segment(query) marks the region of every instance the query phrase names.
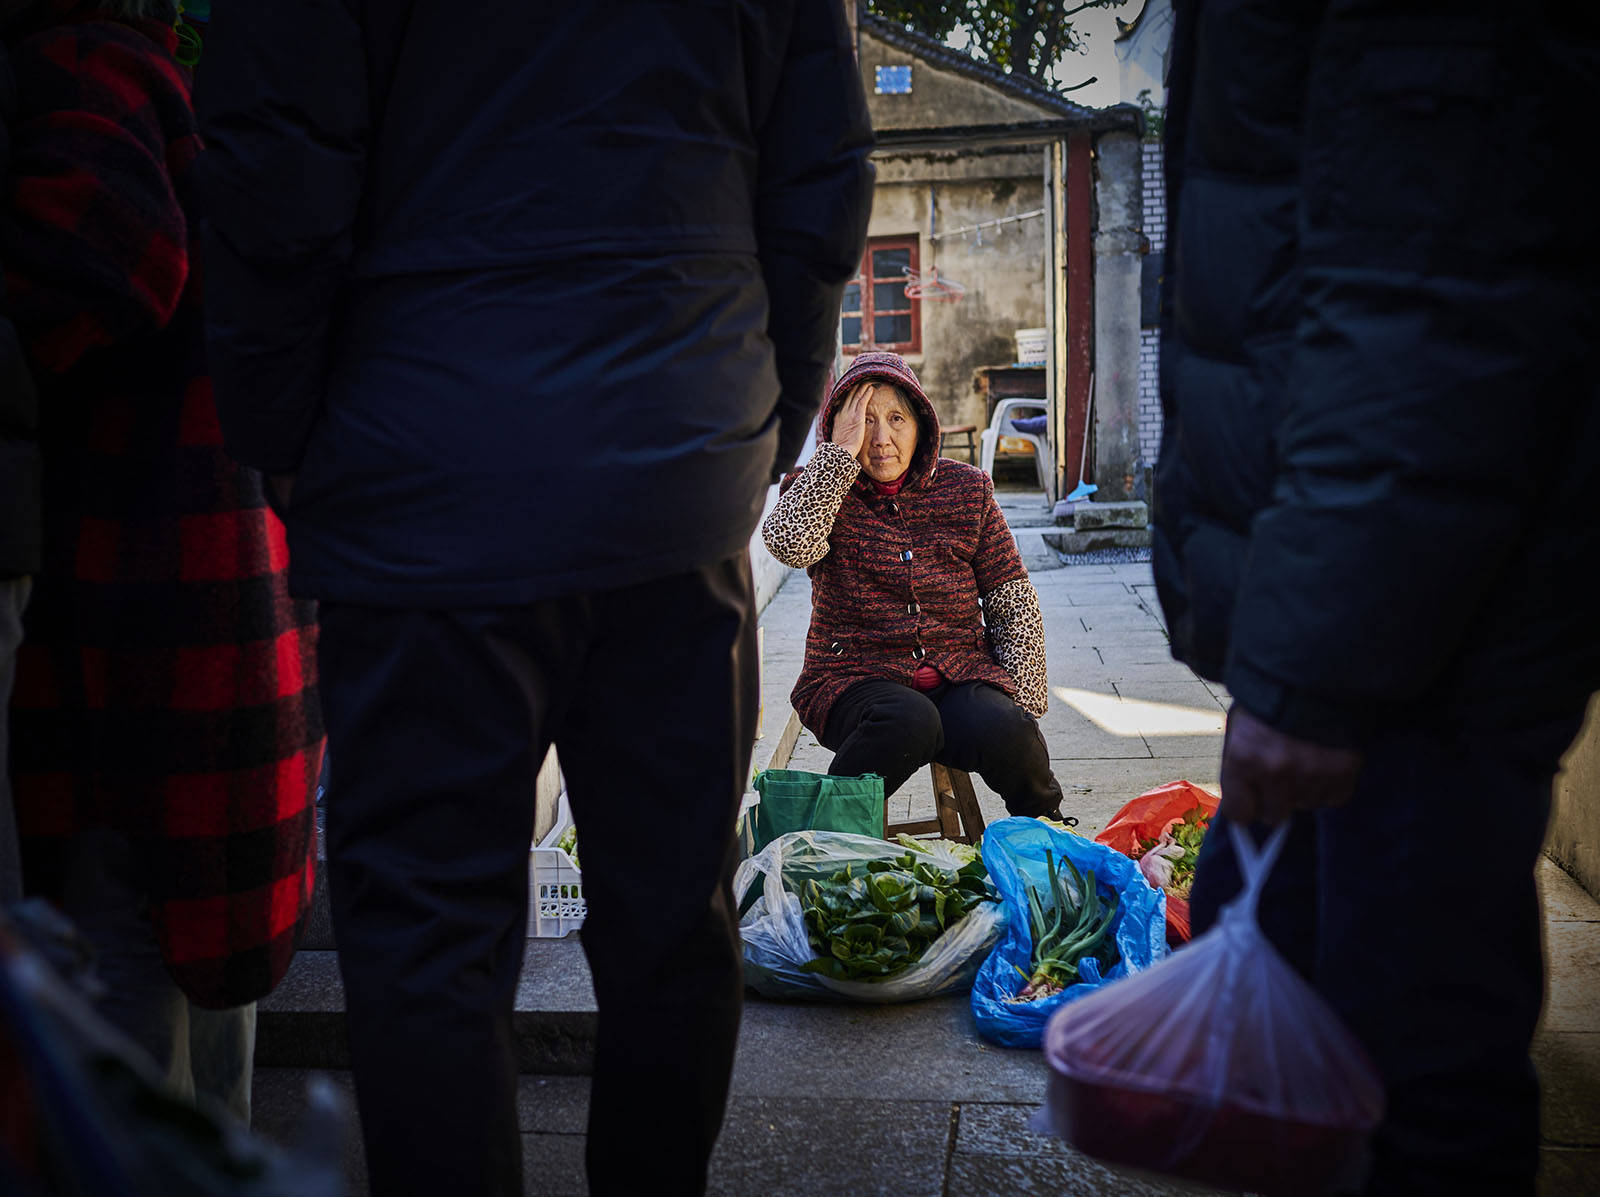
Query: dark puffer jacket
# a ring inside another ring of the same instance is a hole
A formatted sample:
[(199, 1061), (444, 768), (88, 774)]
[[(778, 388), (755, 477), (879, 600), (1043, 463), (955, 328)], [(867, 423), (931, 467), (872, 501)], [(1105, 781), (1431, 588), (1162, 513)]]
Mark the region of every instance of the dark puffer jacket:
[(1570, 197), (1582, 193), (1588, 108), (1600, 81), (1600, 36), (1595, 15), (1486, 3), (1373, 5), (1339, 2), (1285, 5), (1272, 0), (1193, 0), (1177, 4), (1167, 126), (1168, 205), (1175, 241), (1165, 280), (1162, 379), (1166, 422), (1158, 475), (1157, 579), (1178, 656), (1280, 730), (1329, 743), (1353, 743), (1395, 716), (1490, 726), (1570, 714), (1600, 682), (1592, 596), (1577, 582), (1600, 552), (1600, 401), (1593, 359), (1600, 332), (1596, 221), (1574, 218)]
[[(38, 415), (36, 392), (15, 328), (4, 314), (5, 290), (4, 268), (0, 263), (0, 579), (35, 573), (40, 565), (40, 454), (37, 429)], [(16, 112), (15, 85), (9, 57), (0, 53), (0, 180), (8, 177), (10, 166), (10, 124)]]
[(443, 3), (218, 4), (196, 87), (208, 150), (201, 163), (210, 220), (208, 320), (215, 386), (231, 450), (264, 471), (299, 471), (288, 520), (294, 586), (312, 597), (399, 606), (509, 605), (689, 571), (744, 550), (759, 518), (767, 486), (793, 464), (825, 389), (843, 285), (857, 271), (872, 193), (871, 133), (848, 29), (838, 0), (562, 3), (484, 0)]
[[(1048, 703), (1043, 627), (1038, 600), (986, 474), (967, 463), (941, 458), (938, 416), (910, 368), (897, 354), (869, 352), (861, 354), (834, 386), (821, 422), (823, 442), (805, 469), (787, 477), (783, 495), (763, 525), (764, 543), (781, 562), (810, 569), (813, 607), (804, 666), (790, 698), (804, 725), (821, 735), (834, 702), (849, 686), (872, 677), (909, 683), (921, 664), (932, 665), (950, 682), (984, 681), (1001, 689), (1037, 716)], [(919, 440), (897, 495), (880, 494), (848, 451), (828, 441), (839, 406), (858, 383), (877, 378), (897, 385), (919, 412)]]

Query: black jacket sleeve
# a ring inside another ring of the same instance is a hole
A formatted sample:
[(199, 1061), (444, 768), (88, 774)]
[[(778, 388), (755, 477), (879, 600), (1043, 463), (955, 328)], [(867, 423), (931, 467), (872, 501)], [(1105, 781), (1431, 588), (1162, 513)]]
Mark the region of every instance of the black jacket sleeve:
[(780, 436), (771, 479), (775, 483), (794, 465), (822, 399), (828, 370), (834, 359), (843, 285), (856, 274), (865, 244), (875, 170), (869, 160), (873, 139), (860, 74), (839, 0), (798, 0), (777, 87), (759, 126), (760, 166), (756, 202), (758, 249), (769, 298), (769, 335), (774, 345), (781, 395), (779, 402)]
[(352, 254), (353, 232), (362, 192), (370, 123), (362, 27), (348, 0), (275, 0), (271, 3), (222, 4), (208, 30), (206, 52), (196, 78), (196, 105), (206, 146), (199, 166), (207, 223), (205, 239), (209, 365), (225, 437), (232, 453), (244, 463), (271, 472), (295, 471), (322, 401), (337, 308)]
[[(5, 315), (4, 269), (0, 263), (0, 578), (33, 573), (40, 568), (40, 452), (37, 440), (37, 400), (32, 379), (15, 327)], [(8, 57), (0, 53), (0, 179), (8, 177), (10, 162), (9, 122), (14, 110), (14, 82)]]

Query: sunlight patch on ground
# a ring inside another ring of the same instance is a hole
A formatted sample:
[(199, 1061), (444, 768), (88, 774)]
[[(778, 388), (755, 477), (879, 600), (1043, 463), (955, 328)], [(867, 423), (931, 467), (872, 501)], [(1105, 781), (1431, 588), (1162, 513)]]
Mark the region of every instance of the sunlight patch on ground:
[(1222, 734), (1225, 715), (1219, 710), (1208, 710), (1180, 705), (1120, 698), (1116, 695), (1058, 686), (1053, 688), (1054, 695), (1105, 731), (1120, 736), (1146, 736)]

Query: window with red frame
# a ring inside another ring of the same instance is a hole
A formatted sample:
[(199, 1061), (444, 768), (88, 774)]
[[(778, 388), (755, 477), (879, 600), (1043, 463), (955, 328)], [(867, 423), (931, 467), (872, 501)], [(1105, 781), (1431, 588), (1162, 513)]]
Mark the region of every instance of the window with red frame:
[(919, 241), (917, 235), (871, 238), (862, 263), (860, 275), (847, 286), (842, 306), (841, 339), (844, 352), (848, 354), (868, 349), (883, 349), (903, 353), (920, 353), (920, 302), (905, 295), (907, 282), (918, 273)]

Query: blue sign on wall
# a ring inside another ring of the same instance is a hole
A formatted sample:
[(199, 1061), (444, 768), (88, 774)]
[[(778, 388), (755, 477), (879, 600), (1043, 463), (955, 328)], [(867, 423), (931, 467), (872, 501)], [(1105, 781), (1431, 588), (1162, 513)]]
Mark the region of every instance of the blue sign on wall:
[(912, 65), (899, 65), (897, 66), (879, 66), (875, 68), (875, 90), (878, 95), (899, 95), (910, 94), (912, 90)]

